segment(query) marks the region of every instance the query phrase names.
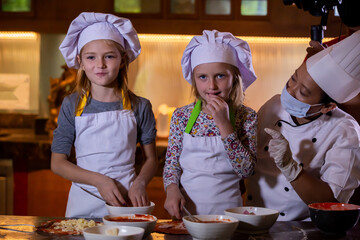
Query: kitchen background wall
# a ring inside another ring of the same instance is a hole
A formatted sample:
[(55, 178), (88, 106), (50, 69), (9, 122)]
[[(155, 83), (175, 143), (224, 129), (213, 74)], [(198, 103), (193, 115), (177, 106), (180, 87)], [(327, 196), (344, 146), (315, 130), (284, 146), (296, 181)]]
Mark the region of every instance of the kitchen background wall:
[[(142, 47), (142, 52), (134, 62), (130, 64), (129, 77), (129, 87), (136, 93), (151, 100), (154, 112), (158, 115), (158, 109), (161, 104), (166, 104), (171, 107), (178, 107), (190, 103), (193, 99), (190, 85), (183, 79), (180, 61), (184, 50), (192, 36), (186, 35), (155, 35), (139, 34)], [(9, 73), (26, 74), (30, 76), (30, 93), (31, 105), (29, 110), (23, 109), (23, 113), (30, 112), (35, 113), (44, 118), (48, 117), (49, 108), (47, 99), (50, 89), (49, 83), (50, 78), (59, 78), (63, 71), (62, 67), (65, 63), (58, 48), (65, 35), (61, 34), (38, 34), (38, 39), (34, 40), (11, 41), (7, 40), (0, 40), (0, 56), (2, 56), (0, 68), (0, 73)], [(249, 43), (253, 56), (253, 63), (258, 79), (246, 91), (246, 104), (256, 110), (268, 99), (275, 94), (280, 93), (283, 86), (294, 71), (303, 61), (308, 43), (308, 38), (282, 38), (260, 37), (241, 37)], [(2, 108), (3, 111), (9, 110), (8, 105), (7, 108)], [(0, 104), (4, 100), (0, 98)]]

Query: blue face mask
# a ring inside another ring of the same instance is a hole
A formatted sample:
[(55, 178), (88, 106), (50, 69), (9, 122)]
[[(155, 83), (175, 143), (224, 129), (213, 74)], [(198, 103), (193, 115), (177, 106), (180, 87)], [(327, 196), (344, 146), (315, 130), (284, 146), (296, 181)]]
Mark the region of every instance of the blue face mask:
[(291, 115), (298, 118), (304, 118), (312, 116), (317, 114), (321, 112), (319, 111), (310, 114), (306, 113), (309, 111), (310, 107), (319, 106), (324, 105), (322, 104), (316, 104), (312, 105), (304, 103), (300, 101), (295, 98), (287, 91), (286, 86), (285, 86), (282, 92), (281, 97), (281, 103), (284, 109)]

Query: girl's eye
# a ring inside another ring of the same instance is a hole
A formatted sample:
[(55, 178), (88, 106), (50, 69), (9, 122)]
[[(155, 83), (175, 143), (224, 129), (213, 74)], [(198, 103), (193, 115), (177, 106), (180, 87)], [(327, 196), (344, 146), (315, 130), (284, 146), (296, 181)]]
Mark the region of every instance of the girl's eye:
[(206, 79), (206, 76), (205, 75), (201, 75), (197, 77), (202, 80)]
[(96, 58), (93, 56), (88, 56), (87, 55), (86, 59), (92, 60)]
[(225, 75), (223, 74), (219, 74), (218, 73), (217, 78), (221, 79), (225, 77)]
[(104, 57), (110, 59), (115, 58), (115, 56), (113, 55), (108, 55)]

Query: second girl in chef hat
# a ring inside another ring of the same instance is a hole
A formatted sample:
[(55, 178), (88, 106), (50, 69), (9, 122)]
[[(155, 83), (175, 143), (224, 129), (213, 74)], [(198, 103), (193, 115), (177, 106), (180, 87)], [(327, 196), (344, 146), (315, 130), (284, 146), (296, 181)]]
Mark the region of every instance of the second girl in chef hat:
[(243, 105), (244, 91), (256, 78), (253, 68), (250, 48), (247, 42), (235, 37), (230, 33), (204, 30), (202, 36), (195, 36), (186, 47), (182, 59), (183, 76), (192, 86), (196, 102), (174, 110), (171, 122), (168, 146), (163, 176), (167, 196), (165, 204), (166, 210), (173, 216), (180, 218), (183, 205), (193, 214), (223, 214), (225, 209), (242, 205), (242, 201), (239, 182), (252, 174), (255, 165), (256, 131), (257, 116), (255, 111)]
[(309, 220), (308, 204), (316, 202), (336, 202), (347, 203), (360, 183), (360, 126), (353, 117), (336, 107), (336, 103), (345, 103), (360, 93), (360, 31), (357, 31), (342, 41), (325, 49), (311, 57), (298, 68), (285, 85), (281, 95), (276, 95), (264, 104), (258, 112), (258, 130), (257, 163), (254, 175), (248, 179), (248, 205), (275, 209), (280, 212), (278, 221)]
[[(139, 55), (141, 49), (137, 33), (128, 19), (108, 14), (85, 12), (79, 15), (71, 24), (64, 40), (60, 46), (60, 50), (63, 55), (68, 66), (79, 69), (77, 75), (75, 92), (64, 99), (58, 119), (58, 126), (54, 133), (52, 146), (51, 169), (57, 174), (73, 182), (70, 190), (66, 212), (66, 217), (102, 217), (108, 214), (104, 202), (84, 191), (84, 189), (102, 197), (109, 204), (115, 206), (130, 204), (137, 206), (149, 205), (149, 201), (145, 190), (146, 186), (156, 172), (157, 166), (157, 160), (155, 152), (155, 139), (156, 135), (155, 120), (150, 102), (132, 93), (127, 86), (127, 71), (129, 63)], [(139, 141), (144, 152), (145, 162), (138, 176), (134, 171), (136, 143)], [(75, 147), (77, 164), (71, 163), (68, 159), (73, 143)]]

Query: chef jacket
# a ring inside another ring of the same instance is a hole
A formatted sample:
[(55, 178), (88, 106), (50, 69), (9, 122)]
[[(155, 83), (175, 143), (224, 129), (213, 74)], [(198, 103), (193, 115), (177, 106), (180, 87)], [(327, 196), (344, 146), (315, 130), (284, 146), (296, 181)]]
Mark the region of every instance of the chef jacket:
[(254, 174), (248, 180), (248, 188), (247, 205), (265, 207), (278, 210), (280, 213), (278, 221), (304, 220), (309, 218), (308, 206), (301, 199), (291, 185), (281, 173), (268, 153), (268, 144), (271, 136), (264, 132), (264, 128), (271, 128), (280, 132), (288, 140), (293, 159), (299, 163), (307, 173), (311, 174), (325, 182), (330, 186), (335, 198), (340, 202), (347, 203), (360, 182), (360, 128), (357, 122), (348, 114), (337, 108), (327, 114), (324, 114), (315, 120), (308, 123), (297, 126), (293, 121), (290, 115), (282, 107), (279, 94), (270, 99), (259, 111), (258, 116), (258, 130), (257, 163)]

